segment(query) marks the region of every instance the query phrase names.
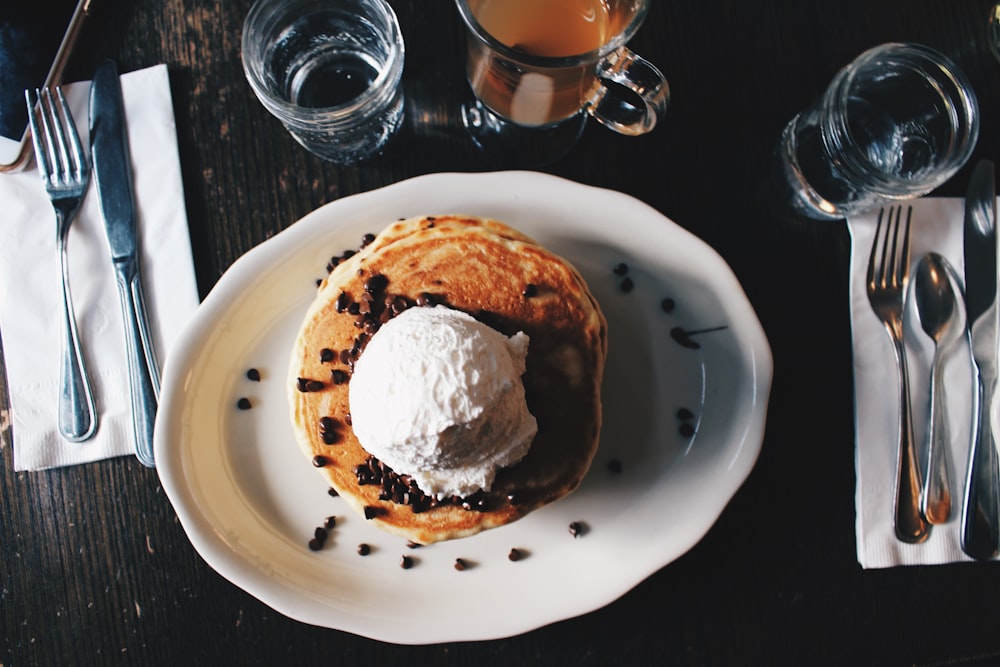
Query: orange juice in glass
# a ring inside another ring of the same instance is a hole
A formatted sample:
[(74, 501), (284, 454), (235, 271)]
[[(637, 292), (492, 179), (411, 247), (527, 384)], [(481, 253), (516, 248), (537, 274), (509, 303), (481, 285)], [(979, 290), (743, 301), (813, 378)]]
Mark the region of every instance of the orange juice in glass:
[(637, 135), (651, 131), (666, 109), (669, 93), (667, 81), (657, 68), (628, 49), (625, 44), (635, 34), (647, 14), (650, 0), (455, 0), (467, 28), (467, 75), (474, 98), (463, 111), (466, 125), (476, 143), (490, 151), (515, 153), (522, 150), (546, 153), (554, 160), (574, 144), (588, 115), (621, 134)]

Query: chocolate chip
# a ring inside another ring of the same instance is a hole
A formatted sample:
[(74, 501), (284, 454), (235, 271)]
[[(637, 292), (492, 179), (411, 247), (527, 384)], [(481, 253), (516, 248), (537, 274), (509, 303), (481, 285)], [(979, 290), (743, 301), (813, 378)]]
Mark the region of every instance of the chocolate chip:
[(247, 410), (251, 409), (252, 405), (249, 399), (245, 397), (241, 397), (237, 402), (238, 409), (243, 410)]
[(251, 368), (246, 371), (246, 376), (250, 381), (259, 382), (261, 379), (261, 375), (258, 369), (254, 368)]
[(339, 294), (335, 304), (335, 308), (338, 313), (340, 313), (347, 309), (349, 305), (349, 298), (347, 294), (343, 291)]
[(575, 538), (583, 535), (587, 531), (585, 526), (582, 522), (574, 521), (569, 524), (568, 529), (570, 534)]
[(328, 461), (327, 457), (321, 455), (317, 455), (312, 458), (312, 466), (319, 468), (328, 465)]
[(334, 497), (339, 497), (339, 493), (333, 486), (329, 487), (327, 492), (329, 496)]
[(357, 553), (362, 556), (368, 556), (371, 552), (371, 548), (368, 544), (362, 543), (357, 546)]
[(335, 385), (339, 385), (343, 384), (347, 382), (349, 377), (346, 372), (340, 369), (334, 369), (331, 373), (331, 379)]
[(684, 421), (688, 421), (694, 418), (694, 413), (690, 410), (686, 408), (682, 407), (677, 410), (676, 415), (677, 419)]
[(624, 293), (630, 293), (634, 288), (634, 281), (630, 277), (626, 276), (621, 281), (619, 285), (619, 289)]
[(320, 361), (323, 363), (327, 363), (333, 360), (335, 356), (334, 351), (328, 348), (323, 348), (320, 352)]
[(412, 540), (409, 540), (406, 545), (407, 548), (414, 549), (420, 548), (422, 545), (419, 543)]
[(461, 558), (456, 558), (454, 564), (454, 568), (459, 571), (464, 571), (467, 567), (467, 563)]
[[(354, 469), (358, 484), (361, 486), (367, 485), (375, 483), (375, 479), (373, 474), (370, 470), (363, 466), (356, 466)], [(378, 515), (373, 513), (372, 516), (369, 516), (369, 510), (374, 512), (376, 508), (365, 507), (365, 512), (366, 518), (370, 519)]]
[(386, 512), (383, 508), (375, 506), (364, 506), (364, 515), (367, 520), (371, 520), (380, 516)]
[(409, 569), (413, 566), (414, 562), (413, 558), (407, 555), (402, 555), (400, 562), (400, 567), (404, 569)]
[(324, 522), (324, 527), (328, 529), (333, 529), (336, 525), (336, 516), (331, 515), (326, 518)]
[(392, 299), (390, 306), (392, 314), (397, 315), (409, 308), (411, 304), (409, 302), (405, 297), (397, 296)]
[(328, 538), (328, 530), (324, 527), (320, 526), (315, 528), (313, 538), (307, 543), (310, 550), (316, 551), (322, 548)]
[(367, 233), (362, 236), (361, 242), (361, 247), (363, 248), (369, 245), (375, 240), (376, 236), (371, 233)]
[(389, 283), (389, 279), (383, 274), (373, 274), (364, 282), (364, 289), (366, 293), (373, 294), (383, 291)]
[(538, 292), (538, 289), (536, 285), (529, 283), (525, 285), (521, 295), (527, 298), (531, 298), (537, 296)]
[(297, 390), (304, 393), (319, 391), (323, 389), (325, 385), (322, 381), (309, 379), (299, 377), (301, 378), (297, 378)]
[(664, 313), (668, 313), (672, 312), (676, 306), (674, 299), (670, 298), (664, 298), (661, 302), (660, 306)]
[(523, 555), (520, 550), (516, 548), (512, 548), (508, 555), (508, 560), (513, 561), (519, 561)]
[(613, 267), (613, 273), (618, 276), (624, 276), (628, 274), (629, 268), (627, 264), (623, 262), (620, 262)]

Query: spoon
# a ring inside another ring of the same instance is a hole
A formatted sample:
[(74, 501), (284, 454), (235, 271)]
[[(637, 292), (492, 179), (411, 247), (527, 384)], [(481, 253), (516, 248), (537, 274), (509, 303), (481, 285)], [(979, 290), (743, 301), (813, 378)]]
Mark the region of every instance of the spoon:
[(930, 381), (929, 410), (925, 470), (920, 502), (922, 513), (929, 524), (940, 524), (946, 522), (950, 513), (951, 497), (947, 457), (945, 453), (951, 441), (944, 398), (941, 386), (944, 361), (950, 349), (961, 339), (965, 332), (965, 315), (964, 304), (954, 271), (943, 256), (932, 252), (924, 256), (918, 264), (914, 280), (914, 290), (917, 312), (923, 330), (933, 339), (935, 346)]

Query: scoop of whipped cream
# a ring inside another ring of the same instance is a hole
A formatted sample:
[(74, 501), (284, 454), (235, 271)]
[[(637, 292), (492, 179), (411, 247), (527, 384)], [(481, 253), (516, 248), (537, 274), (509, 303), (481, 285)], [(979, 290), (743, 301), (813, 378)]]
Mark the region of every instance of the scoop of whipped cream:
[(348, 388), (352, 427), (363, 448), (400, 474), (410, 475), (425, 494), (439, 497), (466, 496), (491, 487), (498, 469), (517, 463), (525, 456), (537, 431), (537, 422), (527, 408), (523, 380), (529, 337), (521, 331), (509, 338), (465, 313), (443, 306), (409, 308), (383, 325), (371, 339), (357, 362)]

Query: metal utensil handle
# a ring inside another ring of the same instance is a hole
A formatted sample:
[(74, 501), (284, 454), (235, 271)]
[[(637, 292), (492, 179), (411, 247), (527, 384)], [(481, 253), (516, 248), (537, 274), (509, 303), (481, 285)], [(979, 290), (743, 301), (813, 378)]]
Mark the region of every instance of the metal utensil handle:
[(921, 511), (928, 522), (932, 524), (942, 524), (948, 521), (951, 509), (951, 492), (946, 453), (950, 442), (950, 431), (942, 383), (942, 367), (940, 350), (936, 350), (930, 381), (927, 459), (921, 498)]
[[(64, 308), (64, 351), (62, 359), (61, 384), (58, 411), (58, 427), (62, 437), (71, 442), (82, 442), (91, 438), (97, 432), (98, 420), (95, 400), (84, 363), (82, 349), (76, 324), (68, 277), (68, 263), (65, 237), (60, 233), (59, 247)], [(57, 215), (62, 216), (62, 212), (57, 210)]]
[(159, 372), (149, 331), (140, 279), (134, 263), (130, 262), (116, 263), (118, 286), (123, 313), (130, 382), (130, 390), (135, 438), (136, 456), (141, 463), (148, 467), (156, 466), (153, 451), (153, 430), (158, 403), (159, 383)]
[(977, 404), (977, 416), (974, 438), (970, 452), (962, 517), (962, 549), (969, 556), (978, 560), (992, 559), (1000, 549), (1000, 481), (996, 445), (992, 431), (990, 415), (995, 387), (995, 380), (979, 378), (980, 399)]
[(920, 511), (921, 476), (917, 460), (913, 432), (908, 376), (902, 339), (899, 337), (894, 339), (894, 348), (897, 359), (900, 396), (898, 416), (899, 424), (899, 434), (894, 519), (895, 532), (899, 540), (909, 543), (919, 543), (926, 539), (929, 534), (929, 526)]

